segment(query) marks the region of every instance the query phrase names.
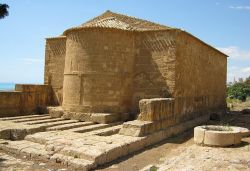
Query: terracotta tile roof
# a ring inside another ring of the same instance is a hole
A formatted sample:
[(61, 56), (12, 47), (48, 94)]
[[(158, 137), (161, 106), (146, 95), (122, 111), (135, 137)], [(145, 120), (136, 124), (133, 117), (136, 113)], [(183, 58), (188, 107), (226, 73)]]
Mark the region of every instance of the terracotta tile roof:
[(110, 11), (106, 11), (106, 12), (99, 16), (81, 25), (83, 27), (92, 23), (100, 22), (100, 20), (111, 18), (117, 19), (115, 20), (121, 22), (122, 22), (128, 25), (129, 25), (130, 28), (128, 29), (137, 30), (156, 30), (169, 29), (172, 27), (169, 27), (155, 23), (146, 20), (135, 18), (136, 17), (131, 17), (129, 16), (116, 13)]
[(86, 28), (111, 28), (123, 30), (132, 31), (136, 31), (140, 32), (147, 31), (168, 30), (177, 30), (184, 33), (189, 35), (196, 39), (205, 45), (209, 47), (226, 56), (228, 56), (213, 47), (204, 42), (198, 38), (187, 32), (183, 30), (177, 28), (165, 26), (160, 24), (145, 20), (134, 17), (129, 16), (112, 12), (108, 10), (104, 13), (102, 15), (98, 16), (79, 26), (67, 29), (68, 30), (64, 31), (63, 35), (66, 35), (69, 31), (85, 29)]
[(70, 30), (76, 30), (84, 28), (97, 28), (95, 27), (102, 28), (112, 28), (124, 30), (137, 31), (145, 31), (158, 30), (175, 29), (173, 28), (155, 23), (145, 20), (116, 13), (109, 11), (107, 11), (101, 15), (96, 17), (85, 23), (79, 26), (71, 28), (65, 31), (66, 32)]
[(97, 21), (87, 23), (79, 27), (98, 27), (111, 28), (115, 28), (125, 30), (132, 30), (136, 29), (132, 27), (128, 24), (117, 19), (113, 17), (109, 17), (107, 18), (101, 19)]

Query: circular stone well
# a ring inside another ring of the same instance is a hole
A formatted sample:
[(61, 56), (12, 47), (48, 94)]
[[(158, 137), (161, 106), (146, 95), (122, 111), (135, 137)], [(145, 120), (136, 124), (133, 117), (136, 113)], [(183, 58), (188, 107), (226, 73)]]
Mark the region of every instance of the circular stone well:
[(194, 139), (195, 143), (203, 145), (212, 146), (217, 146), (224, 147), (232, 145), (236, 145), (241, 143), (242, 134), (241, 130), (245, 128), (230, 126), (223, 126), (211, 125), (207, 125), (205, 126), (198, 126), (194, 128)]

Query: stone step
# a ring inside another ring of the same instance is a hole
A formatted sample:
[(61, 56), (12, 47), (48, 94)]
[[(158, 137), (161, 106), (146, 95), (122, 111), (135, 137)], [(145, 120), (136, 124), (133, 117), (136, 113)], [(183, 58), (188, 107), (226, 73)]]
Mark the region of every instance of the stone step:
[(79, 133), (83, 133), (92, 131), (101, 129), (117, 125), (118, 125), (122, 122), (115, 122), (117, 123), (105, 124), (97, 124), (84, 127), (69, 129), (68, 131), (76, 132)]
[(32, 135), (27, 135), (25, 138), (26, 141), (29, 141), (34, 143), (38, 143), (44, 145), (45, 145), (49, 138), (51, 138), (52, 135), (54, 135), (50, 133), (52, 132), (38, 132), (40, 133), (30, 134)]
[[(99, 131), (108, 132), (108, 128), (120, 126), (121, 122), (113, 124), (102, 124), (103, 126), (108, 125), (109, 127), (103, 129), (95, 130), (85, 133), (78, 133), (67, 131), (58, 131), (40, 132), (30, 136), (40, 137), (41, 140), (47, 142), (46, 146), (39, 142), (40, 144), (29, 141), (26, 139), (22, 141), (6, 141), (0, 142), (0, 149), (14, 153), (36, 158), (54, 160), (60, 163), (60, 162), (65, 161), (66, 165), (78, 167), (79, 165), (79, 170), (84, 170), (94, 169), (96, 166), (111, 162), (121, 157), (125, 156), (141, 149), (145, 147), (156, 143), (166, 138), (184, 131), (185, 130), (189, 129), (195, 125), (199, 125), (208, 120), (210, 115), (206, 115), (196, 119), (188, 121), (154, 133), (144, 137), (140, 137), (126, 136), (118, 134), (114, 134), (109, 136), (103, 136), (93, 135), (94, 131), (96, 133)], [(93, 126), (100, 126), (101, 124), (92, 125)]]
[(0, 118), (0, 121), (11, 120), (21, 119), (28, 118), (34, 118), (39, 117), (50, 116), (47, 114), (44, 114), (40, 115), (30, 115), (22, 116), (12, 117), (8, 117)]
[(75, 123), (65, 124), (56, 126), (50, 127), (45, 130), (49, 131), (62, 130), (64, 130), (70, 129), (77, 128), (85, 126), (94, 125), (94, 123), (92, 122), (77, 122)]
[[(81, 147), (65, 146), (62, 150), (58, 151), (60, 153), (51, 153), (47, 151), (45, 145), (40, 144), (32, 142), (25, 140), (20, 141), (6, 141), (2, 144), (0, 142), (0, 148), (7, 152), (13, 153), (18, 155), (41, 160), (48, 161), (48, 160), (63, 164), (71, 168), (78, 170), (90, 170), (94, 168), (98, 165), (100, 165), (110, 161), (115, 157), (117, 158), (123, 147), (122, 146), (110, 149), (104, 150), (103, 146), (101, 151), (101, 148), (97, 148), (97, 146), (87, 145), (83, 144)], [(114, 157), (114, 151), (116, 155)], [(110, 152), (111, 149), (111, 153)]]
[(119, 133), (120, 129), (122, 128), (122, 124), (120, 125), (114, 126), (106, 128), (99, 130), (93, 131), (91, 132), (95, 135), (104, 136), (108, 136)]
[(88, 171), (96, 167), (95, 163), (92, 161), (87, 160), (74, 157), (70, 156), (66, 156), (62, 154), (54, 154), (51, 158), (51, 160), (57, 163), (60, 163), (69, 167), (70, 168), (74, 169), (75, 170)]
[(52, 118), (58, 118), (62, 117), (63, 113), (64, 115), (64, 111), (62, 107), (63, 106), (51, 106), (47, 107), (47, 110), (49, 114)]
[(61, 125), (75, 123), (80, 122), (76, 120), (61, 120), (63, 121), (52, 122), (46, 123), (36, 124), (36, 126), (39, 126), (45, 129), (56, 126), (60, 126)]
[(21, 150), (20, 148), (22, 145), (22, 148), (29, 147), (30, 145), (29, 141), (28, 143), (24, 143), (28, 141), (12, 141), (6, 140), (4, 144), (0, 144), (0, 149), (5, 151), (10, 152), (10, 153), (19, 155)]
[[(48, 141), (47, 137), (51, 138), (51, 136), (54, 137), (54, 133), (58, 131), (50, 131), (48, 132), (38, 132), (34, 134), (28, 135), (25, 137), (25, 140), (37, 143), (44, 144)], [(47, 131), (44, 129), (59, 125), (62, 125), (70, 123), (78, 123), (78, 121), (74, 120), (65, 120), (63, 121), (54, 122), (52, 123), (40, 124), (41, 126), (39, 127), (43, 128), (43, 131)]]
[(129, 113), (81, 113), (67, 112), (63, 114), (62, 118), (69, 119), (73, 119), (77, 120), (84, 121), (92, 122), (105, 124), (112, 123), (120, 121), (127, 121), (130, 117)]
[(55, 118), (53, 119), (49, 119), (43, 120), (33, 121), (23, 122), (23, 124), (32, 125), (36, 124), (40, 124), (53, 122), (62, 121), (66, 119), (59, 118)]
[(23, 156), (25, 156), (29, 158), (39, 159), (43, 160), (47, 160), (51, 157), (50, 156), (46, 150), (45, 151), (45, 146), (40, 144), (24, 140), (20, 141), (8, 141), (8, 142), (4, 144), (0, 144), (0, 149), (1, 149), (7, 152), (18, 155)]
[(108, 124), (95, 124), (93, 125), (88, 125), (90, 126), (76, 128), (68, 129), (68, 131), (76, 132), (79, 133), (83, 133), (99, 129), (104, 128), (108, 126)]
[(25, 118), (13, 120), (12, 121), (17, 123), (26, 122), (32, 121), (43, 120), (51, 119), (51, 117), (49, 116), (44, 116), (42, 117), (37, 117), (29, 118)]
[(61, 154), (65, 156), (70, 156), (76, 158), (92, 161), (97, 165), (101, 165), (112, 161), (120, 157), (121, 156), (127, 155), (129, 151), (129, 147), (128, 144), (124, 143), (111, 145), (109, 146), (108, 144), (101, 141), (100, 140), (100, 145), (92, 145), (89, 143), (84, 144), (79, 147), (69, 146), (63, 148), (58, 154)]
[(92, 147), (88, 145), (84, 145), (82, 146), (77, 148), (75, 147), (69, 146), (62, 149), (59, 153), (60, 154), (66, 156), (70, 156), (76, 158), (82, 159), (90, 161), (95, 161), (96, 159), (102, 152), (97, 149), (90, 148)]

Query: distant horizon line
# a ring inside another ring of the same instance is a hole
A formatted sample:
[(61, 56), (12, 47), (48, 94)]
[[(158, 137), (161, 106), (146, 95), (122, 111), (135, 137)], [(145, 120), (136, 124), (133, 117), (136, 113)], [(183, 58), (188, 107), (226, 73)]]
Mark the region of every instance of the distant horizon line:
[(28, 82), (30, 83), (24, 82), (0, 82), (0, 84), (42, 84), (44, 83), (34, 82)]

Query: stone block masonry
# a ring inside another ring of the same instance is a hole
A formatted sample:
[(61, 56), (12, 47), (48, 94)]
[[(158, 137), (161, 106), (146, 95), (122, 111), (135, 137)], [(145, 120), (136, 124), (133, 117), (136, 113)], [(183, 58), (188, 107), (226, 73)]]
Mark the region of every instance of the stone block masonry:
[[(56, 52), (61, 48), (62, 52), (60, 58), (65, 60), (64, 74), (57, 77), (51, 77), (52, 83), (56, 82), (60, 79), (63, 80), (63, 98), (62, 105), (63, 109), (70, 112), (95, 113), (132, 113), (136, 115), (139, 111), (139, 107), (138, 102), (142, 99), (159, 98), (174, 98), (175, 102), (174, 106), (176, 115), (179, 123), (202, 115), (206, 110), (219, 109), (225, 108), (225, 100), (226, 68), (227, 56), (219, 51), (203, 42), (197, 38), (182, 30), (161, 25), (108, 11), (103, 14), (77, 27), (71, 28), (65, 31), (62, 36), (53, 39), (55, 46), (53, 46)], [(50, 68), (56, 61), (47, 62), (45, 68)], [(51, 46), (52, 41), (47, 41), (47, 45)], [(62, 73), (63, 69), (56, 73)], [(214, 76), (219, 75), (218, 80)], [(53, 91), (56, 91), (52, 84)]]
[[(122, 125), (111, 124), (105, 126), (102, 124), (98, 124), (86, 122), (82, 122), (70, 120), (55, 121), (51, 122), (43, 120), (44, 123), (27, 125), (27, 123), (34, 123), (34, 119), (40, 120), (41, 116), (30, 116), (29, 122), (27, 116), (22, 117), (6, 118), (0, 121), (0, 137), (8, 140), (0, 140), (0, 149), (10, 153), (31, 158), (54, 163), (60, 163), (74, 170), (92, 170), (99, 166), (112, 161), (159, 142), (169, 137), (180, 133), (197, 125), (204, 123), (209, 118), (204, 116), (180, 124), (176, 124), (166, 129), (155, 132), (143, 137), (129, 136), (117, 134)], [(14, 137), (20, 141), (11, 141), (8, 139), (13, 139)], [(45, 130), (43, 129), (47, 129), (47, 132), (39, 132)], [(8, 124), (9, 129), (5, 128)], [(83, 132), (78, 130), (84, 130)]]
[(136, 120), (124, 123), (122, 129), (120, 130), (120, 134), (125, 135), (133, 136), (137, 136), (139, 137), (148, 135), (158, 131), (166, 129), (176, 124), (174, 113), (174, 99), (172, 98), (157, 98), (153, 99), (144, 99), (140, 100), (139, 104), (140, 108), (140, 113)]
[(15, 91), (9, 92), (0, 92), (0, 117), (14, 116), (31, 114), (38, 113), (44, 113), (47, 105), (50, 105), (51, 97), (51, 93), (50, 91), (51, 89), (49, 85), (39, 85), (17, 84), (15, 87)]
[(46, 40), (45, 55), (45, 63), (44, 80), (44, 84), (46, 84), (51, 85), (52, 89), (51, 93), (52, 95), (52, 104), (55, 105), (61, 105), (63, 100), (63, 84), (64, 76), (63, 78), (65, 61), (66, 45), (66, 37), (64, 36), (58, 36), (60, 37), (52, 38), (47, 38)]
[(174, 111), (174, 99), (172, 98), (156, 98), (152, 99), (144, 99), (140, 100), (139, 105), (140, 109), (140, 113), (138, 117), (138, 120), (147, 121), (156, 121), (163, 120), (170, 117), (173, 117)]
[(64, 110), (72, 112), (93, 113), (116, 113), (127, 112), (130, 105), (131, 93), (132, 86), (131, 82), (133, 70), (133, 41), (134, 43), (133, 35), (127, 32), (119, 30), (103, 29), (96, 28), (82, 31), (71, 32), (67, 34), (65, 63), (64, 78), (63, 104), (62, 105)]

